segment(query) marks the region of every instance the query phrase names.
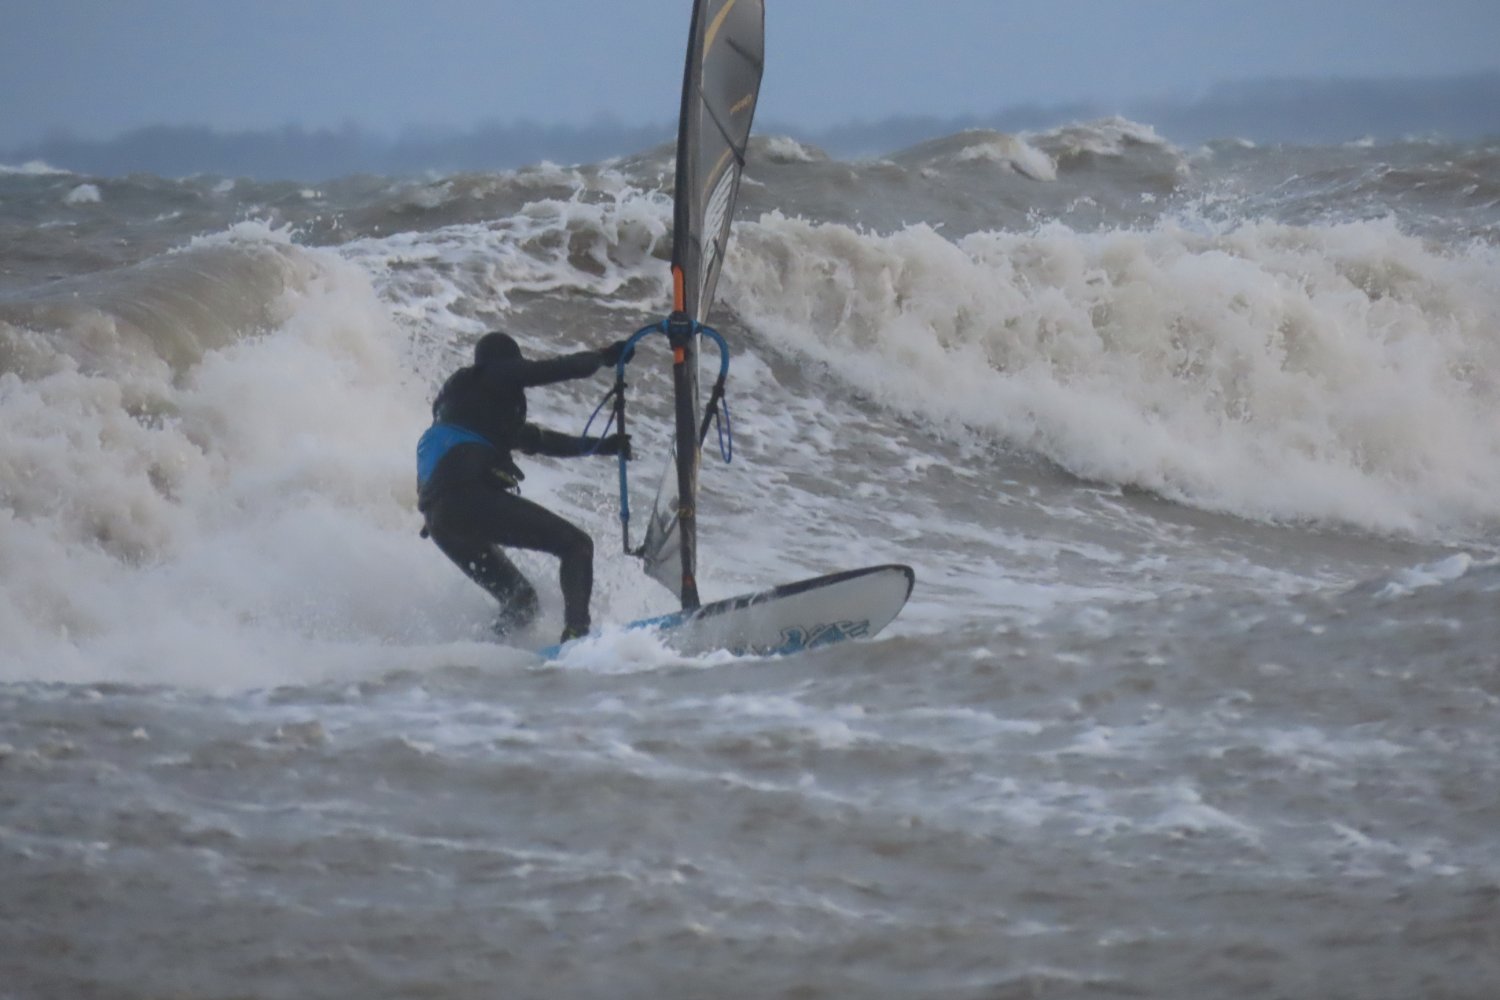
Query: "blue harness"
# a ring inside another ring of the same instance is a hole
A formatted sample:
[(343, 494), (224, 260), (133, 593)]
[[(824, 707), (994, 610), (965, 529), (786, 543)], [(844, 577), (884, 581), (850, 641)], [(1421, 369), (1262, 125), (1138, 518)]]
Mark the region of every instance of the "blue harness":
[(455, 446), (466, 443), (478, 443), (493, 448), (493, 444), (480, 434), (453, 424), (435, 423), (423, 433), (417, 444), (417, 477), (419, 490), (424, 487), (444, 455)]

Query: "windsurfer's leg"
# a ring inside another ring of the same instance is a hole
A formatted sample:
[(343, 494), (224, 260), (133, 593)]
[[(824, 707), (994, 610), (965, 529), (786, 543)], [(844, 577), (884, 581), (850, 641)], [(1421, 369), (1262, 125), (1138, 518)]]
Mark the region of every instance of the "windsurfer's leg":
[(498, 548), (492, 536), (495, 521), (500, 512), (495, 509), (494, 497), (506, 496), (486, 487), (456, 491), (433, 504), (427, 515), (429, 533), (442, 552), (471, 579), (498, 601), (501, 611), (493, 629), (500, 635), (525, 627), (537, 614), (539, 603), (535, 590), (526, 578)]
[(565, 626), (570, 633), (580, 635), (588, 632), (591, 622), (589, 609), (592, 587), (593, 542), (588, 534), (562, 517), (526, 499), (506, 493), (502, 502), (503, 515), (496, 520), (490, 536), (498, 544), (511, 548), (521, 548), (544, 552), (560, 559), (559, 578), (564, 601)]
[(492, 630), (502, 636), (528, 625), (537, 615), (539, 603), (535, 590), (526, 578), (496, 546), (483, 541), (465, 537), (444, 536), (434, 531), (433, 536), (440, 549), (473, 580), (498, 601), (501, 610)]
[(560, 559), (560, 582), (564, 600), (565, 625), (570, 633), (586, 634), (591, 624), (589, 609), (592, 589), (593, 543), (587, 533), (556, 514), (524, 498), (491, 487), (475, 485), (452, 489), (432, 503), (427, 513), (429, 532), (442, 550), (472, 578), (503, 603), (502, 608), (516, 608), (528, 622), (537, 610), (536, 592), (511, 562), (493, 547), (518, 548), (544, 552)]

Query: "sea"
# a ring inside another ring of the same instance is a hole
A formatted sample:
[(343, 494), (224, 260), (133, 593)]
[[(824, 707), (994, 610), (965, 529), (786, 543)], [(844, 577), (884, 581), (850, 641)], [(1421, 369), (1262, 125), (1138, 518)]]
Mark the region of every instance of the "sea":
[[(712, 323), (731, 345), (729, 454), (710, 433), (701, 476), (699, 585), (706, 601), (871, 563), (908, 563), (917, 583), (903, 614), (877, 637), (782, 658), (685, 655), (620, 623), (675, 608), (626, 551), (613, 460), (527, 458), (524, 494), (589, 530), (596, 543), (595, 636), (551, 663), (535, 655), (562, 627), (555, 560), (517, 555), (542, 596), (542, 622), (510, 647), (490, 638), (494, 604), (419, 534), (413, 455), (436, 389), (486, 330), (508, 330), (531, 357), (597, 348), (661, 318), (669, 308), (673, 158), (667, 146), (597, 163), (494, 172), (270, 182), (225, 176), (91, 176), (39, 161), (0, 166), (0, 999), (491, 998), (510, 1000), (1177, 998), (1494, 998), (1500, 977), (1500, 140), (1179, 145), (1138, 121), (1104, 118), (1021, 134), (969, 130), (880, 156), (843, 159), (781, 135), (753, 139)], [(629, 370), (633, 542), (671, 448), (670, 362), (664, 341), (645, 341)], [(608, 374), (530, 391), (532, 420), (579, 434), (611, 384)]]

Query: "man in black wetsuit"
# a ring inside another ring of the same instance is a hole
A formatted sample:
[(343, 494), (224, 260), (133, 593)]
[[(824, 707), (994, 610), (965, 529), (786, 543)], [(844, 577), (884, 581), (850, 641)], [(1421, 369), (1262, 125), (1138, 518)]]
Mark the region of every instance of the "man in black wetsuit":
[(586, 634), (590, 626), (593, 544), (587, 533), (561, 517), (518, 495), (523, 474), (512, 459), (512, 451), (560, 457), (630, 454), (628, 435), (616, 434), (603, 438), (580, 438), (528, 424), (525, 388), (587, 377), (618, 362), (626, 346), (625, 340), (597, 350), (538, 360), (525, 359), (515, 341), (505, 333), (491, 331), (476, 342), (473, 365), (460, 368), (446, 380), (433, 405), (434, 422), (418, 443), (419, 508), (425, 517), (425, 529), (448, 558), (501, 603), (501, 611), (493, 630), (500, 636), (529, 624), (538, 611), (537, 594), (529, 582), (500, 550), (502, 546), (542, 551), (558, 557), (565, 610), (563, 641)]

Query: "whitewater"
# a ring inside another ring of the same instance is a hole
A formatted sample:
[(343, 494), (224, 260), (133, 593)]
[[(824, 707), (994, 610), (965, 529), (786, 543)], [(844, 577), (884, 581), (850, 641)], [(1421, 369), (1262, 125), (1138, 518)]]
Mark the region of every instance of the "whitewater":
[[(1233, 139), (1182, 149), (1139, 122), (1113, 118), (1020, 135), (973, 130), (865, 160), (840, 160), (785, 136), (753, 139), (713, 324), (730, 342), (734, 461), (704, 454), (699, 581), (705, 601), (872, 562), (910, 563), (918, 581), (904, 614), (878, 639), (781, 659), (685, 656), (611, 624), (672, 610), (674, 599), (622, 551), (613, 461), (528, 459), (525, 493), (589, 530), (596, 543), (595, 638), (556, 663), (487, 640), (494, 605), (417, 533), (414, 450), (436, 388), (486, 330), (505, 329), (535, 356), (601, 346), (659, 318), (670, 303), (671, 150), (507, 172), (267, 183), (227, 177), (91, 177), (41, 162), (0, 168), (0, 997), (1301, 997), (1489, 997), (1500, 971), (1500, 143), (1431, 140), (1264, 147)], [(634, 510), (646, 510), (671, 441), (670, 363), (648, 343), (631, 367)], [(603, 377), (529, 392), (532, 420), (576, 434), (608, 387)], [(538, 641), (561, 628), (555, 561), (520, 554), (544, 602)]]

